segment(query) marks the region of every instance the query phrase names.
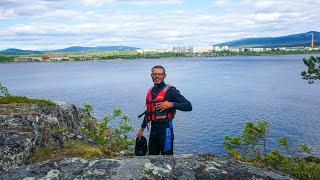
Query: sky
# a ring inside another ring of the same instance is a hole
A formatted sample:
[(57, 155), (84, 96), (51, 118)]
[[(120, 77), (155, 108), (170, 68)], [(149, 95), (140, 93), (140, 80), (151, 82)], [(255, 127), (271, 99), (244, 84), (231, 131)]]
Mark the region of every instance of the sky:
[(320, 31), (320, 0), (202, 0), (73, 0), (0, 0), (0, 50), (12, 48), (35, 50), (47, 50), (58, 49), (73, 46), (132, 46), (142, 48), (162, 48), (176, 46), (210, 45), (243, 38), (256, 37), (273, 37), (311, 31)]

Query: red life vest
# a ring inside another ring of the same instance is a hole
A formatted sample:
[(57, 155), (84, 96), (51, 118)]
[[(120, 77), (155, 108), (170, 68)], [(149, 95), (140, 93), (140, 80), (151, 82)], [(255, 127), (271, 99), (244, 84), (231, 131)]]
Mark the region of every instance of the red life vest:
[(172, 108), (165, 110), (161, 112), (155, 109), (155, 105), (159, 103), (160, 102), (164, 102), (165, 100), (166, 95), (169, 88), (173, 86), (167, 85), (157, 94), (157, 95), (153, 100), (152, 97), (152, 91), (153, 87), (148, 90), (146, 97), (146, 116), (148, 121), (156, 122), (157, 121), (172, 120), (174, 117), (176, 110)]

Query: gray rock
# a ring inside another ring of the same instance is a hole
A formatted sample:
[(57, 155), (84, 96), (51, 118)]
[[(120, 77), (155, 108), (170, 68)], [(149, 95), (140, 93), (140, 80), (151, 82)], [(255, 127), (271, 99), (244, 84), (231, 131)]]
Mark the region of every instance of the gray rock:
[[(85, 117), (90, 116), (72, 104), (66, 104), (55, 106), (51, 106), (31, 104), (1, 104), (0, 107), (0, 171), (6, 170), (13, 167), (17, 167), (26, 163), (26, 160), (35, 149), (45, 146), (54, 147), (61, 147), (67, 139), (80, 139), (92, 143), (92, 141), (83, 134), (79, 129), (83, 123)], [(53, 132), (54, 127), (59, 127), (67, 130), (63, 132)]]
[[(62, 104), (55, 106), (51, 106), (28, 104), (0, 104), (0, 179), (108, 179), (184, 179), (188, 180), (197, 179), (289, 179), (289, 177), (257, 168), (245, 163), (239, 162), (229, 159), (218, 158), (210, 155), (194, 155), (186, 154), (170, 156), (152, 156), (111, 159), (94, 159), (88, 160), (77, 158), (67, 158), (57, 161), (50, 160), (40, 163), (26, 165), (26, 162), (31, 153), (36, 149), (44, 146), (48, 146), (53, 148), (63, 146), (67, 140), (74, 139), (89, 143), (95, 144), (78, 129), (84, 125), (84, 118), (94, 118), (73, 105), (67, 104)], [(61, 127), (64, 131), (56, 131), (54, 127)]]
[(113, 159), (97, 159), (85, 160), (78, 158), (68, 158), (57, 162), (50, 161), (40, 164), (30, 165), (24, 166), (4, 172), (0, 173), (0, 179), (21, 179), (25, 178), (46, 179), (186, 179), (190, 180), (195, 179), (290, 179), (289, 177), (257, 168), (245, 163), (238, 162), (228, 159), (217, 158), (212, 156), (190, 155), (176, 155), (172, 156), (151, 156)]

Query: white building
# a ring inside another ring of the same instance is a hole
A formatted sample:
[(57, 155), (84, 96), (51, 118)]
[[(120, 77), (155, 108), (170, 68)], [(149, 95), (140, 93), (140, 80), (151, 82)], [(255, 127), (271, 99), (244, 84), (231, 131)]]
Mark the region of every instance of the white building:
[(222, 50), (229, 50), (229, 46), (224, 46), (223, 45)]
[(217, 46), (213, 46), (213, 50), (219, 52), (220, 51), (229, 50), (229, 46), (221, 46), (223, 47)]
[(239, 48), (235, 48), (231, 47), (230, 46), (229, 51), (234, 52), (240, 52), (242, 50)]
[(263, 52), (265, 50), (262, 48), (252, 48), (251, 51), (258, 52)]
[(178, 47), (173, 47), (172, 50), (173, 52), (180, 53), (192, 53), (193, 51), (193, 47), (188, 47), (180, 46), (176, 46)]
[(199, 46), (194, 46), (193, 49), (193, 53), (202, 53), (212, 51), (214, 49), (212, 45), (203, 45)]
[(219, 52), (217, 51), (221, 51), (221, 48), (218, 46), (213, 46), (213, 50)]
[(172, 48), (152, 48), (148, 49), (141, 49), (135, 50), (139, 53), (154, 52), (164, 53), (165, 52), (172, 52), (173, 51)]

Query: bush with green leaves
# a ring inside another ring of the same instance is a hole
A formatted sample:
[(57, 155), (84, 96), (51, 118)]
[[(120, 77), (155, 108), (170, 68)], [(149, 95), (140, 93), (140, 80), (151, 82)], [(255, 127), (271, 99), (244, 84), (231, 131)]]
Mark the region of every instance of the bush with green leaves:
[(0, 83), (0, 97), (2, 96), (6, 96), (4, 97), (9, 96), (10, 96), (10, 93), (9, 93), (7, 88)]
[(320, 57), (316, 57), (312, 56), (310, 58), (306, 59), (304, 57), (303, 61), (305, 65), (309, 69), (306, 71), (302, 71), (301, 73), (302, 79), (308, 80), (309, 84), (311, 84), (315, 82), (316, 80), (320, 80)]
[[(271, 137), (270, 130), (269, 132), (270, 123), (263, 121), (258, 122), (247, 122), (243, 130), (243, 134), (233, 137), (227, 135), (225, 136), (224, 147), (225, 149), (232, 158), (243, 161), (253, 163), (251, 164), (269, 168), (269, 169), (273, 170), (280, 171), (293, 177), (300, 179), (320, 179), (320, 164), (314, 161), (307, 161), (308, 158), (314, 156), (312, 148), (305, 144), (301, 144), (298, 148), (294, 148), (288, 141), (286, 137), (281, 137), (279, 140), (279, 148), (273, 148), (275, 149), (268, 148), (267, 143), (267, 138)], [(267, 149), (272, 149), (271, 150), (267, 153)]]
[(16, 56), (10, 55), (8, 55), (0, 54), (0, 63), (9, 63), (14, 62), (14, 60)]
[[(121, 150), (126, 150), (133, 145), (133, 140), (127, 137), (128, 133), (133, 131), (133, 127), (129, 124), (130, 120), (130, 117), (126, 115), (118, 108), (116, 108), (113, 113), (104, 117), (102, 121), (99, 122), (89, 117), (86, 118), (84, 125), (81, 129), (85, 134), (98, 144), (104, 154), (109, 156), (113, 156), (118, 154)], [(118, 126), (115, 128), (111, 127), (109, 124), (110, 121), (118, 121)]]
[(91, 103), (87, 102), (85, 103), (84, 103), (82, 108), (87, 114), (91, 114), (93, 111), (93, 107)]
[(243, 130), (243, 134), (239, 136), (233, 137), (231, 137), (227, 135), (225, 136), (224, 147), (231, 156), (237, 159), (255, 159), (260, 158), (261, 154), (266, 153), (266, 142), (267, 138), (269, 135), (269, 128), (270, 124), (266, 121), (262, 121), (257, 123), (248, 122)]

